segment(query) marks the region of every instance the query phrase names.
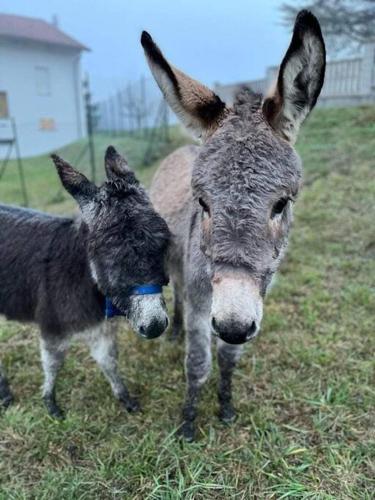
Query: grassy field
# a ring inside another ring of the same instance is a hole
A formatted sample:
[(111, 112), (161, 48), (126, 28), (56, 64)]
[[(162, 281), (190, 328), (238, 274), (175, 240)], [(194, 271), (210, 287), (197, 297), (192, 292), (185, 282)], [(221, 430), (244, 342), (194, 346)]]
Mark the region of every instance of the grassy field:
[[(57, 384), (60, 402), (67, 411), (67, 420), (58, 424), (47, 416), (40, 399), (41, 371), (39, 364), (36, 331), (29, 326), (0, 322), (0, 351), (17, 397), (16, 405), (0, 416), (0, 499), (108, 499), (115, 498), (172, 500), (227, 498), (374, 499), (375, 457), (374, 314), (375, 310), (375, 107), (316, 111), (303, 130), (298, 145), (305, 167), (305, 187), (296, 207), (296, 219), (288, 254), (276, 284), (267, 300), (262, 334), (243, 356), (235, 380), (235, 398), (240, 417), (232, 426), (225, 426), (217, 420), (216, 368), (202, 397), (198, 441), (192, 444), (181, 443), (174, 437), (184, 391), (183, 346), (170, 343), (165, 337), (153, 342), (142, 341), (124, 327), (121, 336), (121, 365), (132, 390), (142, 400), (143, 412), (137, 415), (126, 415), (113, 399), (105, 381), (83, 347), (74, 347)], [(71, 210), (72, 205), (66, 201), (56, 203), (52, 198), (58, 187), (55, 174), (44, 158), (27, 162), (26, 173), (32, 194), (32, 204), (53, 211)], [(17, 201), (11, 174), (0, 188), (0, 200)], [(112, 140), (125, 153), (138, 145)], [(144, 181), (148, 180), (155, 167), (138, 169)], [(175, 131), (174, 144), (184, 140)]]
[[(36, 208), (55, 213), (64, 213), (71, 212), (75, 206), (71, 198), (63, 189), (57, 175), (56, 170), (49, 156), (45, 155), (29, 159), (23, 161), (29, 204), (32, 208)], [(104, 178), (104, 154), (107, 147), (111, 144), (117, 148), (128, 160), (130, 167), (137, 170), (137, 175), (142, 182), (148, 183), (158, 163), (158, 160), (148, 166), (143, 165), (143, 161), (149, 142), (141, 136), (118, 135), (114, 137), (105, 134), (101, 134), (94, 137), (95, 149), (96, 179), (100, 183)], [(7, 167), (3, 176), (0, 180), (0, 203), (23, 204), (23, 199), (16, 161), (11, 161)], [(58, 154), (88, 176), (91, 176), (88, 150), (82, 157), (81, 153), (88, 141), (80, 141), (57, 150)], [(165, 156), (170, 152), (191, 140), (187, 134), (183, 134), (179, 127), (170, 127), (170, 141), (159, 146), (155, 145), (152, 156), (156, 159)]]

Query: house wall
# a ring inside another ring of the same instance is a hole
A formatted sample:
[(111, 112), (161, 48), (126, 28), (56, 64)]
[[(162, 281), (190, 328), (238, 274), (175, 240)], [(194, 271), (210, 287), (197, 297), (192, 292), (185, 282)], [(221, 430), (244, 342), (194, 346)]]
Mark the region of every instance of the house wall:
[[(2, 39), (0, 45), (0, 91), (6, 91), (8, 100), (9, 116), (15, 119), (18, 135), (21, 157), (33, 156), (48, 152), (86, 136), (86, 127), (83, 108), (81, 78), (80, 73), (80, 52), (75, 49), (32, 43), (26, 41)], [(4, 155), (7, 147), (0, 144), (0, 160)]]

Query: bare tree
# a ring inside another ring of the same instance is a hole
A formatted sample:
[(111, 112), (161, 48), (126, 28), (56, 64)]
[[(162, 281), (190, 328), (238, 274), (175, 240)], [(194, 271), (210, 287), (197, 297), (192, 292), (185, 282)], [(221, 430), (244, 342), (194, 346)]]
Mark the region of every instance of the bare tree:
[(365, 43), (375, 41), (375, 0), (307, 0), (299, 2), (286, 2), (282, 4), (281, 8), (284, 24), (290, 26), (291, 22), (301, 8), (309, 9), (318, 17), (325, 35), (329, 40), (331, 48), (338, 51), (344, 48), (352, 48)]
[(144, 134), (146, 134), (148, 125), (148, 118), (151, 113), (151, 107), (147, 101), (145, 82), (144, 78), (141, 78), (140, 82), (136, 84), (128, 84), (125, 91), (119, 93), (120, 99), (119, 104), (122, 117), (128, 119), (128, 127), (129, 131), (137, 130), (139, 133), (143, 128)]

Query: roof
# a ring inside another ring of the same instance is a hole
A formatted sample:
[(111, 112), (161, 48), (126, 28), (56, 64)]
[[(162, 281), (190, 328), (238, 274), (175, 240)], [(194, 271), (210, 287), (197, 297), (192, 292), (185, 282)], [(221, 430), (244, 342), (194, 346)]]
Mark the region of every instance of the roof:
[(29, 40), (48, 44), (68, 47), (80, 50), (89, 50), (88, 48), (73, 38), (63, 32), (56, 26), (41, 19), (32, 18), (14, 15), (4, 14), (0, 14), (0, 36), (9, 38)]

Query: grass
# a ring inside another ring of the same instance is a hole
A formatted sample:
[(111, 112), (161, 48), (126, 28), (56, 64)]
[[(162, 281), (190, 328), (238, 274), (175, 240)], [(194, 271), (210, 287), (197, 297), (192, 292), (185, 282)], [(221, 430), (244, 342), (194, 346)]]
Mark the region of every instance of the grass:
[[(232, 426), (225, 426), (216, 419), (216, 368), (202, 397), (198, 441), (192, 444), (180, 443), (174, 436), (184, 391), (183, 346), (168, 343), (166, 337), (154, 342), (143, 342), (124, 327), (121, 336), (121, 365), (133, 392), (139, 395), (144, 411), (138, 415), (125, 414), (113, 399), (106, 383), (83, 347), (75, 346), (59, 379), (58, 395), (68, 414), (66, 422), (56, 423), (50, 419), (42, 406), (39, 393), (42, 375), (39, 365), (36, 330), (27, 325), (0, 323), (0, 351), (17, 397), (17, 404), (0, 416), (0, 499), (107, 499), (117, 498), (173, 500), (178, 499), (258, 498), (325, 499), (370, 499), (374, 497), (375, 457), (374, 313), (375, 251), (374, 221), (375, 177), (375, 107), (316, 111), (304, 129), (297, 146), (304, 160), (306, 186), (296, 206), (296, 219), (289, 250), (276, 284), (267, 300), (262, 334), (243, 356), (235, 378), (235, 397), (240, 417)], [(58, 210), (68, 208), (67, 202), (58, 205), (50, 204), (49, 197), (53, 190), (34, 160), (26, 164), (27, 175), (33, 174), (33, 205)], [(9, 180), (5, 200), (12, 201), (12, 186)], [(153, 168), (140, 170), (146, 182)]]
[[(94, 136), (95, 152), (96, 180), (100, 183), (104, 178), (104, 153), (109, 144), (114, 145), (128, 160), (130, 168), (137, 169), (137, 175), (141, 181), (147, 183), (158, 165), (158, 160), (178, 147), (189, 142), (189, 137), (181, 133), (181, 129), (177, 127), (170, 127), (170, 141), (166, 143), (156, 144), (152, 154), (153, 163), (147, 167), (142, 163), (150, 142), (141, 135), (136, 136), (122, 135), (111, 136), (103, 133)], [(33, 208), (40, 209), (54, 213), (73, 212), (75, 205), (70, 196), (63, 190), (52, 162), (48, 155), (28, 159), (23, 161), (29, 204)], [(10, 161), (3, 176), (0, 180), (0, 203), (24, 204), (16, 161)], [(87, 148), (87, 141), (83, 140), (57, 150), (57, 153), (87, 176), (92, 178), (90, 167), (89, 156)]]

